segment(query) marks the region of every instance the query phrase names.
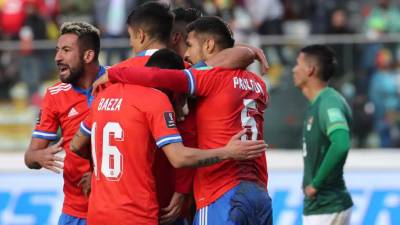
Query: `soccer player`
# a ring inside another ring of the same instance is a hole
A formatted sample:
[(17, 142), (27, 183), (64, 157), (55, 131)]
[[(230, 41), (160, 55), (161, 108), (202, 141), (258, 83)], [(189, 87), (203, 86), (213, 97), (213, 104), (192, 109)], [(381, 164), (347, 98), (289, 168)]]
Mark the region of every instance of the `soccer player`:
[[(268, 94), (264, 83), (260, 77), (248, 71), (239, 69), (205, 68), (201, 70), (165, 70), (154, 68), (124, 67), (126, 68), (111, 68), (105, 76), (112, 82), (116, 81), (166, 89), (181, 93), (188, 93), (197, 96), (196, 115), (199, 148), (204, 149), (221, 147), (228, 143), (230, 137), (241, 129), (246, 128), (251, 129), (243, 139), (260, 140), (263, 136), (263, 114), (268, 104)], [(194, 184), (194, 191), (197, 209), (195, 224), (272, 224), (272, 216), (271, 201), (267, 191), (267, 171), (265, 153), (261, 157), (246, 161), (225, 161), (206, 168), (197, 168)], [(202, 60), (206, 61), (222, 50), (233, 46), (234, 40), (228, 26), (220, 19), (216, 17), (203, 17), (190, 24), (188, 28), (188, 49), (186, 55), (194, 64)]]
[(183, 57), (185, 53), (187, 48), (186, 43), (187, 34), (186, 27), (188, 24), (202, 17), (202, 12), (194, 8), (183, 8), (179, 7), (171, 11), (174, 15), (174, 21), (171, 33), (170, 43), (169, 41), (168, 47), (172, 49), (181, 56)]
[[(105, 68), (99, 65), (98, 58), (100, 47), (100, 41), (98, 29), (89, 24), (81, 22), (75, 22), (71, 23), (64, 23), (60, 28), (61, 35), (57, 42), (55, 59), (59, 72), (60, 82), (47, 89), (37, 123), (32, 136), (31, 142), (25, 154), (25, 164), (32, 169), (39, 169), (43, 167), (47, 169), (59, 173), (63, 168), (64, 185), (63, 189), (64, 193), (64, 200), (62, 212), (58, 225), (69, 224), (86, 224), (86, 218), (88, 203), (87, 196), (90, 190), (91, 171), (90, 166), (90, 162), (71, 152), (69, 147), (69, 143), (78, 128), (80, 123), (89, 114), (89, 106), (92, 102), (91, 89), (92, 83), (105, 72)], [(50, 145), (51, 141), (57, 140), (57, 130), (61, 127), (62, 137), (58, 143), (54, 145)], [(55, 153), (65, 150), (66, 155), (64, 160)]]
[[(85, 151), (78, 151), (92, 138), (92, 149), (95, 177), (89, 202), (88, 224), (102, 225), (125, 224), (140, 224), (153, 225), (158, 224), (158, 206), (156, 198), (154, 178), (151, 169), (155, 152), (155, 145), (163, 150), (174, 167), (191, 166), (204, 166), (213, 164), (222, 160), (231, 159), (246, 160), (250, 158), (258, 157), (266, 150), (263, 141), (241, 142), (239, 137), (246, 132), (236, 134), (224, 149), (205, 151), (185, 147), (181, 144), (182, 140), (176, 128), (173, 109), (165, 95), (157, 90), (134, 85), (118, 84), (112, 85), (98, 95), (94, 102), (91, 115), (82, 123), (81, 127), (71, 144), (71, 149), (81, 154), (86, 155)], [(154, 54), (149, 61), (151, 65), (162, 65), (174, 63), (173, 67), (183, 63), (182, 59), (170, 50), (164, 49)], [(152, 58), (156, 61), (158, 56), (164, 62), (151, 62)], [(249, 146), (252, 142), (255, 146)]]
[(305, 197), (304, 199), (303, 224), (308, 225), (345, 225), (349, 224), (351, 211), (352, 201), (351, 197), (346, 188), (343, 176), (343, 167), (345, 163), (350, 146), (350, 135), (351, 113), (350, 109), (344, 98), (336, 91), (328, 86), (328, 82), (334, 74), (336, 65), (336, 59), (334, 54), (328, 47), (320, 45), (310, 45), (300, 50), (297, 60), (297, 64), (293, 69), (294, 85), (299, 88), (310, 102), (304, 121), (303, 132), (303, 150), (304, 168), (303, 185)]

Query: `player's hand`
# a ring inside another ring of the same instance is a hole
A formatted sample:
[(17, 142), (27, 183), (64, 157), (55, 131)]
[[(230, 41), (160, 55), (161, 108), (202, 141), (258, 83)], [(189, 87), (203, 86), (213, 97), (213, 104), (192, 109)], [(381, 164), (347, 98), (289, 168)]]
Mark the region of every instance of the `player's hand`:
[(92, 172), (88, 172), (84, 173), (79, 183), (78, 182), (78, 186), (82, 188), (82, 191), (85, 197), (88, 198), (91, 191), (91, 182)]
[(268, 144), (266, 144), (264, 140), (246, 140), (242, 141), (240, 136), (246, 135), (247, 129), (244, 129), (238, 133), (234, 135), (225, 147), (227, 149), (228, 157), (229, 159), (242, 160), (246, 160), (256, 158), (262, 156), (263, 153), (267, 150), (268, 146)]
[(242, 44), (241, 42), (240, 46), (243, 46), (248, 48), (254, 52), (256, 60), (258, 60), (261, 65), (261, 72), (262, 74), (266, 74), (268, 72), (269, 68), (269, 64), (263, 50), (260, 48), (252, 46), (247, 44)]
[(170, 203), (167, 207), (161, 209), (160, 215), (161, 215), (159, 220), (160, 224), (169, 224), (175, 221), (179, 216), (181, 212), (181, 210), (185, 200), (185, 196), (184, 194), (175, 192), (172, 197)]
[(103, 75), (98, 78), (92, 85), (92, 95), (95, 96), (99, 91), (101, 86), (108, 82), (109, 81), (108, 76), (108, 71), (106, 70)]
[(61, 146), (63, 142), (63, 138), (61, 138), (57, 143), (48, 147), (44, 149), (34, 151), (35, 156), (35, 160), (40, 166), (56, 173), (60, 173), (63, 168), (63, 166), (64, 158), (56, 155), (59, 152), (63, 151), (63, 149)]
[(311, 185), (307, 185), (309, 186), (306, 186), (304, 190), (304, 194), (305, 194), (307, 198), (314, 199), (316, 196), (318, 190), (314, 187)]

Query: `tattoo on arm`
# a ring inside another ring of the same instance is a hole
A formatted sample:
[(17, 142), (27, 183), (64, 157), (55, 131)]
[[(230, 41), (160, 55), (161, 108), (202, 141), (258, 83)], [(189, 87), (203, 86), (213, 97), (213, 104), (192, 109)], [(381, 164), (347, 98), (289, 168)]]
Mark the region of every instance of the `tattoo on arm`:
[(207, 158), (202, 160), (198, 160), (197, 164), (196, 165), (196, 166), (201, 167), (208, 166), (212, 165), (221, 161), (222, 160), (218, 157), (210, 157), (212, 158)]

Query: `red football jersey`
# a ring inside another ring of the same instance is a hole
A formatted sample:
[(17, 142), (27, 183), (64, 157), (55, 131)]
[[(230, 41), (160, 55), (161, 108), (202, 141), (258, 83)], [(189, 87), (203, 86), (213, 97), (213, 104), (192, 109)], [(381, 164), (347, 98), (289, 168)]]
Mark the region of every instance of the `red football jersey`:
[[(57, 131), (60, 126), (61, 132), (64, 139), (62, 146), (66, 153), (63, 175), (64, 179), (64, 184), (63, 189), (64, 193), (63, 212), (69, 215), (81, 218), (86, 218), (88, 200), (83, 194), (81, 189), (78, 185), (84, 173), (91, 171), (90, 162), (82, 158), (70, 151), (70, 142), (78, 129), (80, 122), (89, 114), (89, 106), (93, 98), (91, 95), (91, 89), (85, 90), (69, 84), (60, 82), (48, 88), (43, 100), (41, 111), (35, 128), (31, 137), (52, 140), (57, 139)], [(105, 72), (105, 68), (101, 66), (97, 76), (98, 77)]]
[[(109, 70), (109, 80), (114, 81), (120, 81), (182, 92), (197, 95), (196, 117), (197, 131), (199, 148), (206, 149), (224, 146), (232, 136), (244, 128), (251, 130), (247, 135), (247, 139), (263, 139), (263, 115), (268, 103), (268, 95), (265, 84), (259, 76), (244, 70), (233, 70), (217, 68), (206, 70), (186, 70), (182, 71), (172, 70), (163, 70), (156, 68), (122, 68)], [(208, 167), (198, 168), (195, 176), (194, 189), (197, 207), (201, 208), (208, 205), (216, 200), (226, 192), (243, 180), (253, 181), (267, 188), (267, 167), (264, 155), (256, 159), (245, 161), (225, 161)]]
[(158, 224), (158, 204), (156, 194), (155, 180), (152, 169), (156, 149), (173, 142), (183, 142), (176, 127), (173, 109), (166, 95), (155, 89), (132, 85), (114, 84), (99, 94), (94, 101), (91, 115), (81, 125), (81, 131), (92, 137), (92, 149), (95, 178), (92, 183), (92, 189), (89, 202), (88, 223), (97, 225), (106, 224)]
[[(156, 184), (157, 188), (157, 198), (161, 208), (166, 207), (169, 205), (171, 198), (174, 192), (184, 193), (184, 194), (188, 193), (192, 190), (192, 186), (194, 174), (194, 169), (186, 168), (174, 169), (168, 160), (163, 151), (157, 151), (153, 171), (157, 180)], [(148, 60), (158, 49), (149, 49), (139, 53), (134, 57), (126, 60), (114, 65), (113, 68), (128, 67), (137, 66), (144, 67)], [(195, 131), (192, 125), (189, 121), (179, 122), (177, 127), (182, 131), (184, 139), (184, 145), (191, 147), (196, 147), (194, 137), (195, 139)], [(185, 66), (189, 67), (191, 66), (185, 62)], [(192, 118), (194, 114), (188, 117)]]
[(84, 196), (78, 184), (84, 173), (90, 171), (90, 165), (89, 161), (82, 158), (69, 150), (70, 142), (79, 127), (80, 122), (87, 116), (89, 109), (87, 96), (75, 90), (71, 84), (58, 83), (48, 89), (44, 98), (38, 121), (32, 136), (36, 138), (51, 140), (57, 139), (57, 131), (60, 126), (64, 140), (62, 146), (66, 153), (63, 175), (64, 179), (64, 188), (63, 186), (64, 195), (63, 212), (69, 215), (82, 218), (86, 218), (87, 208), (87, 200)]

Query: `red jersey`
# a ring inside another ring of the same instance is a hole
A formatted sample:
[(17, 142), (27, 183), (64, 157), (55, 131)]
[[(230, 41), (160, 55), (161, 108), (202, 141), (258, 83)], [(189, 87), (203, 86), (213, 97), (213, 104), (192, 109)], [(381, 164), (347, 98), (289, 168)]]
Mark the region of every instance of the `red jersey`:
[[(206, 70), (185, 70), (184, 72), (175, 70), (161, 70), (157, 68), (122, 68), (109, 70), (109, 81), (119, 81), (160, 88), (193, 94), (197, 95), (196, 118), (198, 140), (199, 148), (207, 149), (220, 147), (226, 145), (232, 136), (244, 128), (248, 128), (250, 131), (245, 138), (254, 140), (263, 138), (263, 115), (267, 106), (268, 96), (265, 84), (259, 76), (244, 70), (232, 70), (217, 68)], [(267, 188), (267, 167), (264, 155), (256, 159), (245, 161), (225, 161), (208, 167), (198, 168), (195, 176), (194, 189), (197, 207), (201, 208), (210, 204), (236, 185), (242, 180), (253, 181)]]
[[(162, 208), (168, 206), (174, 192), (188, 194), (192, 189), (192, 185), (194, 174), (194, 170), (190, 168), (184, 168), (176, 169), (171, 165), (163, 151), (157, 151), (153, 171), (156, 178), (157, 194), (157, 198), (159, 202), (159, 206)], [(113, 68), (129, 67), (136, 66), (144, 67), (148, 60), (158, 49), (149, 49), (139, 53), (134, 57), (121, 62), (113, 66)], [(195, 138), (193, 127), (189, 121), (186, 121), (178, 123), (178, 127), (181, 132), (183, 132), (184, 142), (185, 145), (191, 147), (196, 147), (193, 135)], [(187, 63), (185, 66), (189, 66)], [(194, 116), (189, 116), (190, 118)]]
[[(48, 88), (43, 100), (41, 111), (35, 128), (32, 137), (50, 140), (55, 140), (57, 137), (57, 131), (60, 126), (61, 132), (64, 139), (62, 146), (66, 153), (63, 172), (64, 182), (63, 189), (64, 193), (63, 212), (74, 217), (86, 218), (88, 200), (84, 196), (81, 189), (78, 185), (84, 173), (91, 171), (89, 161), (78, 156), (70, 150), (70, 142), (78, 129), (80, 122), (89, 114), (89, 105), (92, 101), (91, 90), (83, 90), (72, 85), (60, 82)], [(98, 76), (105, 72), (105, 68), (101, 66)]]
[(109, 225), (114, 224), (158, 224), (158, 206), (156, 192), (155, 180), (152, 170), (154, 156), (156, 149), (168, 144), (183, 141), (176, 128), (173, 109), (166, 95), (157, 90), (134, 85), (114, 84), (99, 94), (94, 101), (91, 114), (81, 125), (81, 132), (92, 136), (92, 149), (95, 178), (92, 183), (92, 189), (89, 202), (88, 223), (98, 225), (105, 224)]

